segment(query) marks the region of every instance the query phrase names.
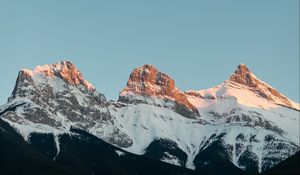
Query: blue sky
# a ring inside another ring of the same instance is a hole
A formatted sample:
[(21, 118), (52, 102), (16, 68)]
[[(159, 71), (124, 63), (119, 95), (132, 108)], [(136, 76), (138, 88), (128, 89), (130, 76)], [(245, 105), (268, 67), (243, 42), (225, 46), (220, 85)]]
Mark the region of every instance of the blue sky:
[(108, 99), (116, 99), (119, 92), (124, 87), (132, 69), (146, 63), (152, 64), (173, 77), (178, 87), (183, 90), (208, 88), (218, 84), (227, 79), (240, 63), (245, 63), (254, 73), (258, 77), (271, 85), (293, 100), (299, 102), (299, 0), (293, 0), (237, 0), (177, 1), (173, 0), (129, 1), (113, 1), (56, 0), (42, 1), (38, 0), (30, 1), (0, 0), (0, 74), (1, 78), (0, 91), (0, 103), (3, 104), (12, 91), (19, 69), (24, 68), (32, 69), (37, 65), (52, 63), (67, 59), (75, 63), (84, 75), (98, 90), (106, 95)]

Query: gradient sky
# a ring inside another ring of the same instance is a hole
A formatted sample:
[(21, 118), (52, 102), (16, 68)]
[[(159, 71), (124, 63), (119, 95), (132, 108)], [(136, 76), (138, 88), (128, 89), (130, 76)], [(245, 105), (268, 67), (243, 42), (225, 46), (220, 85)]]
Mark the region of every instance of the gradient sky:
[(116, 99), (120, 90), (124, 87), (132, 69), (146, 63), (153, 64), (162, 71), (167, 73), (174, 78), (178, 87), (183, 90), (208, 88), (218, 84), (227, 79), (240, 63), (245, 63), (255, 75), (295, 101), (299, 102), (299, 0), (229, 0), (185, 1), (165, 0), (137, 1), (63, 0), (38, 0), (0, 1), (0, 103), (3, 104), (12, 91), (19, 69), (24, 68), (32, 69), (37, 65), (57, 62), (61, 60), (70, 60), (79, 68), (86, 78), (90, 82), (109, 99)]

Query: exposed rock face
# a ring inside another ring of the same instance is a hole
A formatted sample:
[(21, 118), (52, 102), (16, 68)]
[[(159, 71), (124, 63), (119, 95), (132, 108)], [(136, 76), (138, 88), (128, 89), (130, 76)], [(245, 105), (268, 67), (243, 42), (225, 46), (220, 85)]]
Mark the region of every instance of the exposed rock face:
[(124, 89), (122, 93), (128, 91), (143, 95), (154, 96), (165, 96), (171, 98), (176, 97), (174, 96), (179, 96), (179, 92), (178, 89), (175, 89), (175, 83), (173, 79), (166, 74), (158, 71), (156, 68), (151, 65), (144, 65), (144, 66), (134, 69), (130, 75), (130, 77), (127, 83), (127, 85)]
[(27, 74), (42, 73), (46, 76), (48, 77), (52, 77), (56, 76), (61, 78), (68, 83), (72, 85), (80, 85), (80, 84), (84, 86), (88, 89), (91, 90), (95, 90), (95, 89), (90, 83), (85, 80), (80, 72), (75, 66), (74, 64), (68, 61), (61, 61), (61, 62), (54, 64), (41, 66), (37, 66), (34, 70), (35, 71), (26, 70), (22, 70), (27, 72)]
[(250, 88), (254, 91), (260, 96), (274, 102), (275, 103), (292, 108), (298, 108), (294, 106), (293, 106), (289, 99), (283, 95), (275, 89), (257, 78), (256, 77), (248, 68), (245, 64), (240, 64), (234, 73), (230, 77), (228, 82), (232, 83), (236, 83), (244, 85)]
[(252, 87), (258, 87), (258, 81), (254, 75), (253, 75), (245, 64), (240, 64), (234, 73), (230, 76), (230, 80), (247, 86)]
[[(63, 61), (58, 63), (49, 65), (38, 66), (33, 70), (21, 70), (18, 75), (17, 81), (13, 92), (4, 108), (7, 112), (2, 114), (3, 118), (14, 122), (21, 125), (29, 125), (29, 128), (39, 127), (41, 133), (47, 131), (49, 127), (55, 129), (55, 132), (67, 132), (72, 127), (79, 128), (92, 133), (112, 143), (121, 147), (128, 147), (133, 143), (126, 134), (122, 133), (119, 129), (114, 127), (114, 122), (108, 108), (108, 103), (104, 95), (96, 91), (94, 87), (87, 81), (83, 77), (73, 63), (67, 61)], [(24, 137), (28, 137), (23, 131), (19, 131), (24, 133)]]
[(166, 74), (161, 72), (153, 66), (147, 64), (135, 69), (134, 69), (130, 75), (127, 85), (120, 94), (119, 100), (123, 102), (127, 102), (131, 100), (128, 99), (128, 95), (132, 95), (134, 94), (143, 96), (148, 97), (154, 97), (168, 101), (172, 101), (175, 103), (173, 107), (175, 111), (189, 118), (193, 118), (199, 116), (200, 116), (196, 108), (188, 101), (186, 96), (177, 88), (176, 88), (174, 80)]

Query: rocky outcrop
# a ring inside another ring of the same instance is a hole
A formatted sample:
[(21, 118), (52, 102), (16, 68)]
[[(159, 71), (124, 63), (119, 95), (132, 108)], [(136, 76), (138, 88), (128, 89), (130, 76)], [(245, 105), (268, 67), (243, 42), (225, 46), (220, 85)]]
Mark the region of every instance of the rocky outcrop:
[(175, 86), (175, 82), (170, 76), (166, 74), (161, 72), (153, 66), (147, 64), (135, 69), (134, 69), (130, 75), (129, 79), (126, 86), (122, 91), (120, 95), (119, 101), (126, 102), (126, 103), (134, 101), (137, 102), (137, 99), (132, 99), (132, 95), (138, 95), (146, 97), (152, 97), (162, 99), (168, 102), (170, 101), (174, 102), (173, 109), (177, 112), (189, 118), (194, 118), (200, 116), (198, 111), (195, 106), (190, 103), (185, 95)]
[(258, 87), (259, 82), (258, 81), (256, 78), (248, 68), (245, 64), (240, 64), (233, 74), (231, 75), (229, 80), (234, 82), (238, 83), (251, 87)]

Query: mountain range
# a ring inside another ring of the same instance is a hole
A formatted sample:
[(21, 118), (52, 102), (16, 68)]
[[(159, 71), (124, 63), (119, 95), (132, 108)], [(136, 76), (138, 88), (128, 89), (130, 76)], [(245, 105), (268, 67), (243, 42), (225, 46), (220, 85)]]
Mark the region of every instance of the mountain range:
[(57, 63), (38, 66), (33, 70), (24, 69), (20, 70), (12, 93), (5, 104), (0, 107), (0, 174), (202, 174), (255, 174), (276, 172), (276, 168), (289, 165), (285, 160), (289, 161), (299, 157), (300, 144), (299, 135), (300, 108), (298, 103), (291, 100), (266, 83), (256, 77), (245, 64), (240, 64), (230, 77), (219, 85), (208, 89), (181, 91), (170, 76), (151, 65), (146, 64), (133, 70), (130, 75), (126, 85), (120, 93), (117, 101), (107, 100), (104, 94), (98, 92), (94, 86), (86, 80), (74, 64), (68, 61), (62, 61)]

